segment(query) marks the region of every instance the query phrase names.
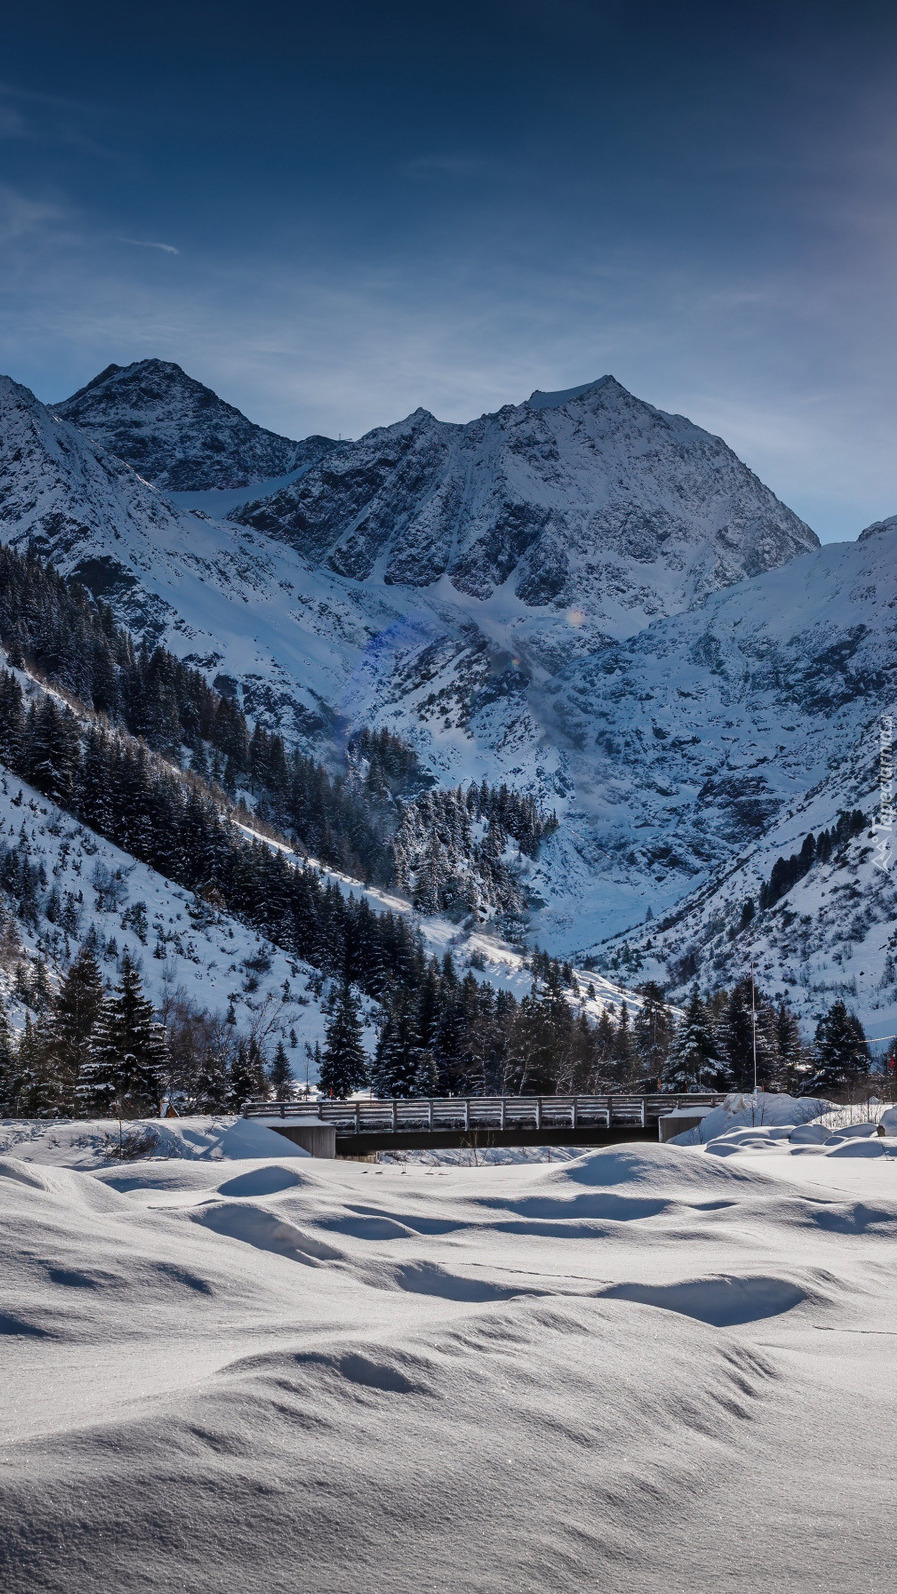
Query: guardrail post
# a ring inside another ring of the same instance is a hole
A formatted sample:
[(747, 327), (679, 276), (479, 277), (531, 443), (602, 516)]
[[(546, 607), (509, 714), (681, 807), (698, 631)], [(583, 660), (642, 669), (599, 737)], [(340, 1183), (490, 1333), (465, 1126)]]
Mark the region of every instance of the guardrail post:
[(465, 1130), (469, 1130), (470, 1126), (470, 1100), (465, 1098), (465, 1116), (464, 1120)]
[(357, 1135), (360, 1131), (360, 1103), (356, 1100), (354, 1109), (355, 1131)]
[(575, 1129), (577, 1127), (578, 1105), (578, 1098), (574, 1096), (571, 1111), (571, 1128)]
[(432, 1098), (428, 1098), (428, 1127), (431, 1132), (433, 1128), (433, 1102)]
[(397, 1103), (394, 1098), (391, 1103), (392, 1127), (393, 1132), (397, 1132)]
[(506, 1126), (506, 1098), (503, 1094), (500, 1100), (500, 1127), (503, 1132)]
[(640, 1104), (640, 1119), (642, 1128), (646, 1127), (646, 1102), (644, 1097), (643, 1097)]
[(541, 1118), (542, 1100), (541, 1096), (536, 1098), (535, 1113), (535, 1126), (537, 1130), (541, 1129)]

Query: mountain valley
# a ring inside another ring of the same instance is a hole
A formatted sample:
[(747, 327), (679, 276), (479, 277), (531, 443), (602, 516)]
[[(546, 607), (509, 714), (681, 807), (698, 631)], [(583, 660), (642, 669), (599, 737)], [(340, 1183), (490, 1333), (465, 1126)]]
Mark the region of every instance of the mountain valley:
[[(849, 806), (876, 817), (879, 719), (894, 701), (897, 524), (873, 526), (857, 542), (824, 546), (717, 438), (632, 397), (612, 377), (563, 394), (542, 394), (461, 427), (420, 412), (352, 443), (272, 439), (218, 400), (206, 404), (216, 426), (231, 418), (227, 452), (206, 446), (195, 387), (177, 367), (149, 361), (108, 371), (53, 411), (6, 378), (1, 386), (0, 536), (16, 548), (32, 547), (89, 587), (139, 639), (164, 644), (262, 725), (339, 771), (350, 735), (365, 726), (400, 736), (439, 788), (484, 780), (526, 794), (559, 822), (523, 869), (528, 935), (560, 957), (581, 959), (626, 985), (645, 977), (625, 964), (632, 952), (681, 998), (694, 975), (735, 974), (765, 945), (775, 988), (801, 984), (805, 1017), (842, 990), (865, 1016), (893, 1029), (897, 997), (885, 946), (893, 907), (887, 881), (864, 897), (877, 954), (845, 967), (841, 910), (819, 920), (809, 984), (805, 959), (762, 911), (741, 928), (741, 906), (774, 862)], [(222, 514), (205, 508), (218, 492)]]

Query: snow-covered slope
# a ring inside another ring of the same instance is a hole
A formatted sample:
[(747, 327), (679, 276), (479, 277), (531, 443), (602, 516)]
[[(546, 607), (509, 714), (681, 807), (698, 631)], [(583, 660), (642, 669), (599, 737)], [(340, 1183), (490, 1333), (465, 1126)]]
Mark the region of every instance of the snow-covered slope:
[(576, 621), (617, 636), (638, 629), (648, 618), (687, 607), (703, 594), (784, 562), (817, 543), (813, 532), (767, 490), (722, 442), (679, 416), (668, 415), (635, 398), (610, 376), (574, 393), (540, 396), (463, 425), (444, 424), (422, 409), (397, 425), (377, 429), (323, 462), (269, 500), (233, 510), (234, 518), (288, 541), (311, 559), (361, 581), (376, 573), (392, 585), (429, 586), (446, 574), (453, 590), (483, 600), (502, 588), (528, 606), (576, 610)]
[[(642, 925), (589, 952), (598, 966), (631, 980), (658, 978), (683, 997), (699, 969), (703, 983), (732, 986), (753, 963), (759, 985), (774, 996), (784, 996), (801, 1017), (808, 1035), (820, 1013), (839, 997), (863, 1020), (869, 1039), (886, 1041), (897, 1032), (897, 874), (892, 846), (876, 826), (879, 794), (859, 760), (858, 767), (821, 782), (817, 788), (789, 804), (753, 845), (687, 897), (667, 918)], [(798, 855), (808, 836), (833, 828), (839, 813), (858, 808), (870, 823), (824, 859), (818, 859), (768, 908), (759, 907), (760, 892), (777, 860)], [(752, 915), (745, 919), (745, 903), (753, 903)]]
[(77, 425), (94, 441), (134, 467), (147, 481), (167, 489), (190, 492), (241, 487), (279, 477), (308, 466), (337, 445), (330, 439), (314, 436), (297, 443), (256, 425), (175, 364), (151, 358), (123, 367), (112, 364), (69, 398), (51, 406), (54, 413)]
[[(121, 956), (127, 950), (139, 968), (145, 991), (158, 1010), (179, 991), (194, 1006), (222, 1019), (231, 1006), (242, 1033), (256, 1033), (272, 1050), (283, 1040), (297, 1078), (306, 1076), (306, 1046), (323, 1038), (322, 1004), (313, 968), (278, 949), (229, 914), (218, 911), (81, 824), (0, 766), (0, 846), (14, 850), (31, 867), (42, 870), (46, 882), (30, 924), (16, 919), (15, 930), (24, 958), (15, 958), (8, 949), (0, 975), (0, 988), (16, 1010), (16, 969), (38, 953), (59, 970), (65, 966), (92, 930), (101, 969), (111, 985), (117, 981)], [(58, 907), (70, 898), (75, 910), (71, 930), (62, 929)], [(55, 893), (57, 908), (48, 920), (46, 911), (50, 893)], [(3, 905), (7, 921), (16, 901), (8, 898)], [(366, 1038), (371, 1049), (375, 1038), (372, 1029)]]

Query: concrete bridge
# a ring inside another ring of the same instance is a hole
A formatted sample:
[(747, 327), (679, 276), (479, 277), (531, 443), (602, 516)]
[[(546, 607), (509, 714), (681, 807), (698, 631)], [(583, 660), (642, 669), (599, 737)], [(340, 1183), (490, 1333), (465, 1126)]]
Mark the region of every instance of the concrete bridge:
[(359, 1157), (381, 1150), (542, 1145), (596, 1145), (665, 1138), (660, 1120), (677, 1109), (674, 1132), (680, 1132), (698, 1121), (705, 1111), (725, 1100), (719, 1093), (660, 1094), (620, 1094), (561, 1096), (519, 1096), (328, 1100), (313, 1102), (258, 1102), (247, 1105), (244, 1115), (260, 1120), (319, 1157)]

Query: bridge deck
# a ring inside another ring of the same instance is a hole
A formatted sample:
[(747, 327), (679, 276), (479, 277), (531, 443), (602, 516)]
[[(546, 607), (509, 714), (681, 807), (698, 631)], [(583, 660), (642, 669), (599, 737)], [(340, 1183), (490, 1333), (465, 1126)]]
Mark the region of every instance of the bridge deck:
[(247, 1104), (245, 1116), (281, 1119), (287, 1135), (289, 1118), (313, 1119), (334, 1128), (338, 1155), (353, 1155), (383, 1149), (409, 1149), (430, 1146), (560, 1144), (605, 1144), (615, 1140), (656, 1138), (659, 1119), (677, 1107), (713, 1107), (725, 1098), (717, 1093), (672, 1094), (662, 1093), (650, 1095), (521, 1096), (333, 1100)]

